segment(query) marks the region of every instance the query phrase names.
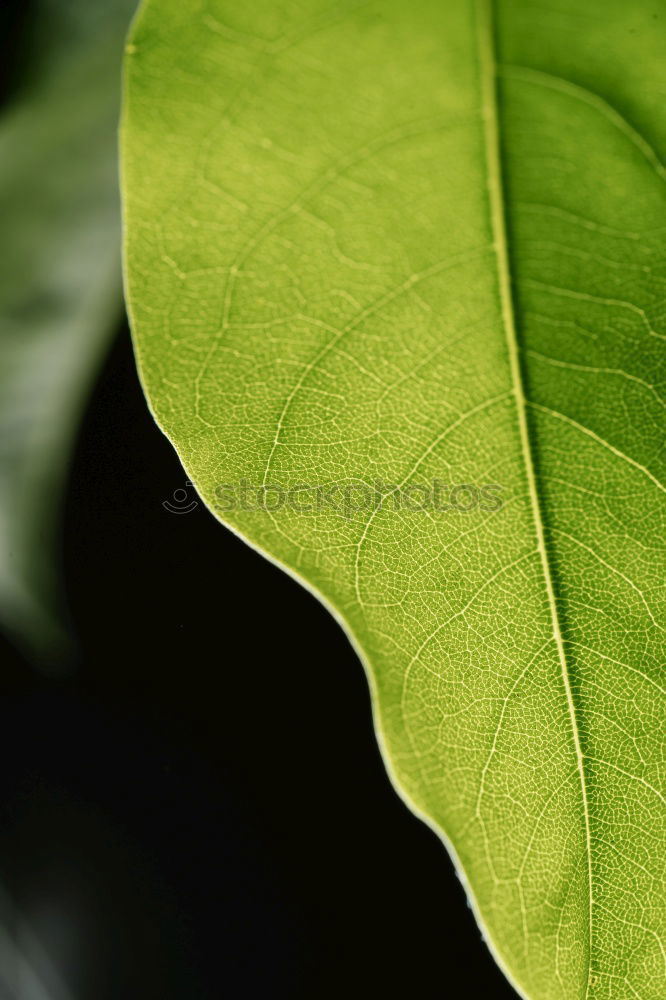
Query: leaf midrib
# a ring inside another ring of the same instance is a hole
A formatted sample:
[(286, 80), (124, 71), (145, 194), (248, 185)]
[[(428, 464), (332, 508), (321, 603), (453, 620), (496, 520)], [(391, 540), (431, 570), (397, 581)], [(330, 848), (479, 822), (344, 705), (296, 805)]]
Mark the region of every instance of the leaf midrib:
[(519, 433), (532, 514), (550, 614), (553, 637), (557, 650), (570, 720), (581, 790), (584, 818), (588, 880), (588, 963), (585, 993), (587, 999), (591, 972), (593, 913), (591, 840), (589, 807), (584, 766), (578, 723), (549, 555), (546, 544), (545, 531), (527, 415), (528, 402), (525, 396), (512, 288), (510, 259), (508, 246), (499, 119), (498, 82), (494, 20), (494, 0), (476, 0), (476, 10), (482, 95), (482, 114), (485, 130), (486, 162), (492, 233), (497, 263), (502, 319), (509, 358), (513, 394), (515, 399)]

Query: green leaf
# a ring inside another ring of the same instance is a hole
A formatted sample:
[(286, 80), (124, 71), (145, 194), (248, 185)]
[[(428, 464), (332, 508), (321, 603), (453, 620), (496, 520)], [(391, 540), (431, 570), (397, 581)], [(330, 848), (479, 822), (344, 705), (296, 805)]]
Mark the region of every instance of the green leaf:
[(122, 43), (134, 5), (133, 0), (37, 0), (28, 11), (27, 35), (16, 59), (20, 69), (0, 118), (0, 190), (3, 196), (0, 229), (5, 256), (0, 278), (2, 333), (0, 340), (0, 433), (2, 437), (2, 479), (0, 483), (0, 619), (35, 655), (57, 659), (64, 640), (58, 609), (53, 537), (58, 523), (59, 499), (66, 463), (87, 389), (108, 339), (121, 316), (120, 243), (116, 142)]
[[(651, 0), (562, 0), (542, 7), (531, 0), (331, 3), (321, 0), (183, 5), (179, 0), (147, 0), (128, 50), (123, 137), (127, 288), (140, 371), (151, 407), (205, 501), (218, 517), (315, 591), (341, 620), (368, 669), (379, 738), (391, 776), (406, 800), (444, 838), (465, 881), (480, 925), (496, 958), (520, 993), (535, 1000), (656, 1000), (664, 995), (663, 655), (665, 631), (665, 290), (666, 14)], [(502, 504), (459, 490), (457, 509), (406, 509), (435, 481), (483, 488)], [(376, 483), (401, 488), (377, 502)], [(337, 483), (338, 511), (326, 501)]]

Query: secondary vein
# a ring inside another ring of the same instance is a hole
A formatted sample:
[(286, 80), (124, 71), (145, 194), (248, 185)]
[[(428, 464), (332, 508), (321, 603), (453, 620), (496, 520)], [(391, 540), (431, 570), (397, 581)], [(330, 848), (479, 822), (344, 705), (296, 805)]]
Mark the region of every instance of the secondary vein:
[(487, 172), (491, 220), (497, 264), (502, 317), (506, 338), (513, 392), (515, 399), (520, 439), (538, 548), (549, 606), (553, 638), (557, 649), (572, 731), (583, 805), (588, 877), (588, 970), (585, 999), (589, 992), (593, 928), (593, 893), (590, 818), (583, 756), (573, 695), (550, 562), (546, 545), (545, 533), (530, 437), (511, 285), (511, 276), (505, 216), (497, 92), (498, 71), (495, 50), (493, 0), (476, 0), (482, 94), (482, 111), (485, 129)]

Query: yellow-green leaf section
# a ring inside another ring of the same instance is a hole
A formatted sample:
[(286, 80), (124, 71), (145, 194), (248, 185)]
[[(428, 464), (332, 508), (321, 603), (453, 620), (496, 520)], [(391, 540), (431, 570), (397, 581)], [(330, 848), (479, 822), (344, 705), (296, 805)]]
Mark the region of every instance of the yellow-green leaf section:
[[(664, 819), (665, 459), (666, 11), (661, 0), (559, 0), (542, 5), (526, 0), (428, 0), (197, 2), (146, 0), (128, 47), (123, 145), (127, 289), (140, 371), (151, 407), (206, 502), (222, 520), (320, 594), (349, 631), (368, 669), (380, 738), (390, 772), (406, 799), (446, 839), (463, 874), (489, 945), (517, 989), (532, 1000), (657, 1000), (664, 997)], [(393, 498), (433, 483), (498, 485), (502, 503), (466, 511), (384, 502), (365, 507), (350, 487), (381, 483)], [(267, 502), (270, 491), (298, 486), (308, 498), (347, 486), (347, 506)], [(263, 509), (239, 509), (228, 492), (242, 484)]]

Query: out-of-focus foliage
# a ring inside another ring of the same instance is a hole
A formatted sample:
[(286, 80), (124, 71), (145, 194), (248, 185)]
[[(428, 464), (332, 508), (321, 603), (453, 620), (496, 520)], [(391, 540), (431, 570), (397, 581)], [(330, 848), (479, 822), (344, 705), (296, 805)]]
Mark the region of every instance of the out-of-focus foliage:
[(123, 41), (134, 6), (133, 0), (37, 0), (28, 7), (24, 31), (11, 54), (7, 37), (3, 47), (16, 72), (9, 81), (0, 119), (0, 237), (3, 248), (0, 293), (0, 623), (40, 658), (58, 656), (64, 640), (57, 592), (54, 545), (64, 471), (88, 385), (121, 312), (116, 140)]

